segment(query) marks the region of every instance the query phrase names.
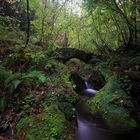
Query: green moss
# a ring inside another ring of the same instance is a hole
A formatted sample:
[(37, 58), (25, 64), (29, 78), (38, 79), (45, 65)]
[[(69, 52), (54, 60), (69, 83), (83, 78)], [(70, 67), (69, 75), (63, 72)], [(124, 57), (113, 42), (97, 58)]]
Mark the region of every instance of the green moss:
[(60, 136), (62, 135), (60, 134), (62, 134), (64, 130), (66, 125), (64, 124), (66, 124), (66, 120), (64, 114), (59, 110), (57, 105), (52, 105), (48, 107), (45, 107), (45, 111), (48, 112), (48, 119), (50, 130), (50, 132), (52, 136), (57, 136), (55, 135)]
[(93, 72), (93, 65), (89, 64), (85, 64), (81, 66), (83, 67), (80, 68), (80, 75), (84, 77), (84, 76), (88, 75)]
[(33, 117), (34, 116), (27, 116), (23, 118), (18, 122), (17, 127), (17, 135), (19, 135), (21, 130), (24, 130), (26, 135), (25, 140), (50, 140), (61, 139), (61, 138), (63, 135), (64, 129), (65, 131), (66, 121), (64, 115), (58, 108), (57, 105), (53, 105), (48, 107), (46, 106), (44, 110), (45, 110), (45, 112), (41, 114), (37, 115)]
[(18, 123), (16, 127), (17, 129), (17, 134), (20, 130), (21, 129), (28, 126), (31, 122), (34, 122), (34, 118), (32, 116), (28, 116), (23, 118), (22, 118), (20, 122)]
[(130, 116), (130, 114), (133, 108), (133, 104), (131, 103), (131, 99), (120, 87), (120, 85), (115, 76), (114, 76), (110, 78), (105, 86), (97, 93), (96, 97), (92, 99), (87, 101), (87, 103), (90, 107), (93, 110), (99, 112), (103, 115), (103, 117), (110, 128), (116, 133), (123, 133), (128, 132), (132, 130), (136, 127), (136, 123), (134, 119)]
[(37, 117), (28, 116), (20, 120), (21, 121), (17, 124), (17, 128), (18, 132), (17, 130), (18, 133), (16, 134), (19, 134), (21, 130), (24, 130), (26, 135), (25, 139), (28, 140), (38, 140), (38, 139), (42, 140), (44, 139), (49, 140), (50, 136), (50, 134), (49, 130), (48, 125), (44, 120), (44, 118), (47, 118), (46, 115), (41, 115), (43, 116), (35, 116)]

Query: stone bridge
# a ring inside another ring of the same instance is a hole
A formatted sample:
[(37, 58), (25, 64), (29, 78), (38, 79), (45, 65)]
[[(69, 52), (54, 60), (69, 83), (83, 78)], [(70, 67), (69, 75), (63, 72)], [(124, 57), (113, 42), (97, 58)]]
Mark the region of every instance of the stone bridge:
[(96, 62), (100, 60), (96, 58), (98, 58), (100, 57), (93, 54), (94, 53), (89, 53), (78, 49), (72, 48), (58, 48), (58, 50), (57, 48), (53, 54), (53, 57), (63, 63), (65, 63), (71, 59), (73, 58), (77, 58), (77, 59), (81, 60), (86, 63), (90, 63), (94, 61), (94, 57), (96, 61)]

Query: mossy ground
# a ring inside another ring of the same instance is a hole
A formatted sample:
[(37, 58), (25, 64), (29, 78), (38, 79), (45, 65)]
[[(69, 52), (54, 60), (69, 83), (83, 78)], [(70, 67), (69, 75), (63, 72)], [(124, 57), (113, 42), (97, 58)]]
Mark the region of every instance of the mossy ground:
[(17, 136), (18, 138), (21, 134), (23, 130), (24, 131), (26, 135), (25, 136), (25, 140), (50, 140), (61, 139), (65, 138), (63, 137), (64, 129), (65, 131), (67, 125), (66, 124), (67, 122), (63, 113), (59, 110), (57, 105), (51, 105), (50, 107), (46, 106), (43, 113), (33, 116), (26, 116), (21, 119), (17, 124)]
[(23, 132), (24, 132), (24, 139), (27, 140), (53, 140), (62, 139), (60, 140), (66, 139), (71, 136), (68, 135), (70, 134), (66, 134), (69, 129), (69, 123), (67, 120), (67, 118), (72, 120), (74, 116), (75, 113), (74, 104), (76, 102), (77, 96), (73, 89), (73, 86), (69, 79), (69, 74), (70, 76), (69, 70), (62, 64), (56, 61), (52, 60), (50, 60), (49, 64), (46, 65), (45, 69), (47, 73), (46, 74), (46, 80), (47, 88), (45, 91), (43, 86), (41, 86), (38, 91), (30, 91), (30, 94), (24, 98), (22, 109), (23, 109), (24, 115), (22, 119), (18, 122), (17, 123), (17, 138), (20, 137)]

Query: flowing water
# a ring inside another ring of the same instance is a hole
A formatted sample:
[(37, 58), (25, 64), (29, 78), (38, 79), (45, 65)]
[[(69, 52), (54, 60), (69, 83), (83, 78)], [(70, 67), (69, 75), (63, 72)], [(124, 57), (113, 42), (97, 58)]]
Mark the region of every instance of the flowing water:
[(85, 91), (84, 89), (81, 95), (86, 96), (95, 96), (97, 91), (98, 90), (96, 90), (89, 84), (87, 83), (89, 82), (85, 82), (86, 87)]
[(89, 121), (88, 121), (84, 118), (80, 116), (78, 116), (77, 119), (78, 126), (77, 127), (77, 134), (78, 140), (116, 140), (114, 139), (113, 139), (113, 135), (105, 129), (97, 127), (97, 124), (96, 123), (92, 123)]

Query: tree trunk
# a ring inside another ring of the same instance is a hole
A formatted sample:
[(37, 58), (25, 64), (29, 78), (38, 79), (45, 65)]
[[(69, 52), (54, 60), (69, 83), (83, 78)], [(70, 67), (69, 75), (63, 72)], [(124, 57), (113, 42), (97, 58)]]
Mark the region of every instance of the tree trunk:
[(42, 17), (41, 30), (40, 40), (41, 46), (44, 42), (44, 29), (45, 23), (46, 13), (46, 9), (48, 5), (48, 0), (44, 0), (44, 9), (42, 11)]
[(137, 0), (134, 0), (135, 9), (134, 14), (134, 26), (135, 30), (134, 28), (134, 33), (135, 39), (134, 40), (136, 45), (137, 43)]
[(28, 45), (30, 36), (30, 21), (29, 8), (29, 0), (26, 0), (27, 10), (27, 27), (26, 36), (26, 40), (25, 47)]

